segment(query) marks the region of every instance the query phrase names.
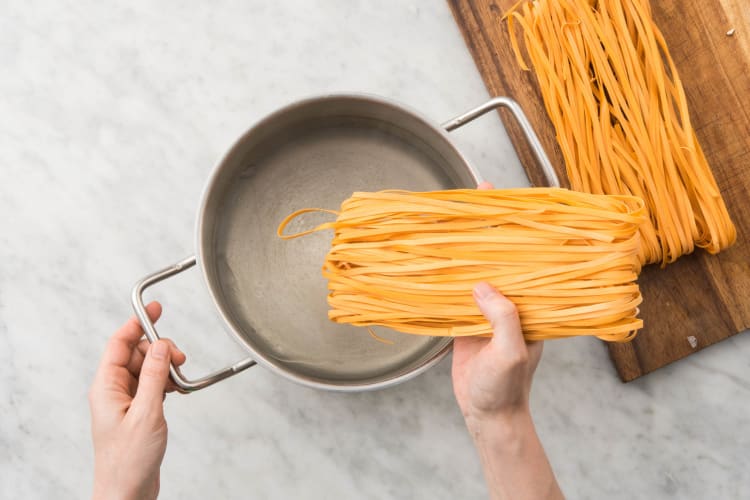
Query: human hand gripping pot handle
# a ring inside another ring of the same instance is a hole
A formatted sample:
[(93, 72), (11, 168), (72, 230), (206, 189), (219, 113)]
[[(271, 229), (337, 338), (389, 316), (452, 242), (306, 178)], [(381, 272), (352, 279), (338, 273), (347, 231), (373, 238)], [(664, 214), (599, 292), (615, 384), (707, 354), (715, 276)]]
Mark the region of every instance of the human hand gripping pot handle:
[[(529, 409), (529, 395), (532, 377), (542, 353), (542, 342), (524, 342), (516, 307), (487, 283), (476, 285), (474, 297), (482, 312), (494, 328), (492, 339), (469, 337), (456, 338), (454, 342), (453, 367), (453, 382), (456, 398), (479, 453), (490, 493), (493, 499), (558, 499), (563, 497), (534, 428)], [(134, 316), (112, 336), (106, 347), (89, 394), (95, 459), (94, 499), (154, 499), (159, 493), (159, 471), (167, 444), (167, 428), (163, 408), (165, 393), (177, 389), (169, 377), (170, 361), (178, 367), (185, 362), (185, 355), (167, 338), (151, 344), (142, 339), (144, 331)], [(161, 305), (153, 301), (146, 309), (153, 322), (161, 315)], [(485, 183), (480, 188), (492, 188)]]
[[(141, 340), (143, 332), (137, 319), (133, 317), (112, 336), (106, 347), (89, 394), (95, 460), (94, 499), (155, 499), (159, 491), (159, 472), (167, 442), (167, 424), (164, 417), (163, 402), (166, 393), (176, 389), (169, 377), (170, 359), (177, 367), (185, 362), (185, 355), (167, 338), (151, 344), (146, 340)], [(161, 315), (161, 305), (153, 301), (146, 309), (153, 322)]]
[[(534, 427), (529, 408), (529, 397), (533, 375), (542, 354), (543, 342), (525, 342), (522, 332), (519, 317), (515, 305), (487, 283), (479, 283), (474, 289), (473, 296), (484, 316), (490, 321), (494, 332), (492, 338), (470, 337), (458, 337), (454, 341), (452, 375), (455, 396), (479, 454), (489, 491), (492, 499), (561, 499), (563, 496)], [(491, 185), (483, 182), (478, 189), (492, 189)]]

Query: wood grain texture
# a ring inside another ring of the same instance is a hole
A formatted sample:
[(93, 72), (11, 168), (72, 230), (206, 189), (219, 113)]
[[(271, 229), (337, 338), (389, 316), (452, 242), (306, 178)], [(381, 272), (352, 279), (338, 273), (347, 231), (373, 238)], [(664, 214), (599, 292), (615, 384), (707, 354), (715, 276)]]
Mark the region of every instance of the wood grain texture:
[[(685, 88), (694, 127), (738, 230), (737, 244), (715, 257), (699, 250), (664, 269), (652, 265), (645, 268), (639, 280), (644, 299), (641, 309), (645, 327), (633, 342), (626, 344), (609, 344), (610, 355), (622, 380), (629, 381), (744, 330), (750, 327), (750, 247), (747, 243), (750, 236), (750, 13), (745, 0), (652, 0), (653, 15), (665, 37)], [(508, 95), (518, 101), (534, 126), (560, 177), (567, 183), (564, 164), (533, 73), (520, 71), (510, 47), (507, 28), (501, 17), (517, 0), (449, 0), (452, 11), (491, 95)], [(513, 120), (504, 120), (524, 166), (533, 184), (543, 184), (542, 175)], [(695, 337), (696, 347), (687, 339)], [(734, 27), (734, 36), (725, 34)]]

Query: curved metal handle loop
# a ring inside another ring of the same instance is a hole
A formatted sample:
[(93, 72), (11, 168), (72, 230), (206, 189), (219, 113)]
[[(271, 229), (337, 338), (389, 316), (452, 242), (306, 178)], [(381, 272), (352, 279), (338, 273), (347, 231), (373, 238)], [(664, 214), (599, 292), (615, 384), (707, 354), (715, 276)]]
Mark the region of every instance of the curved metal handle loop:
[[(196, 264), (196, 256), (191, 256), (171, 266), (165, 268), (147, 276), (138, 282), (133, 288), (131, 298), (133, 307), (148, 340), (152, 343), (160, 338), (153, 323), (148, 316), (143, 300), (143, 292), (150, 286), (175, 275), (192, 267)], [(191, 380), (186, 378), (180, 371), (179, 367), (171, 365), (170, 370), (171, 378), (178, 387), (179, 392), (186, 393), (197, 391), (236, 374), (256, 364), (250, 357), (239, 362), (198, 379)]]
[(506, 108), (511, 112), (521, 128), (524, 135), (532, 150), (537, 161), (541, 167), (545, 178), (550, 187), (560, 187), (559, 179), (542, 145), (520, 106), (516, 101), (508, 97), (496, 97), (483, 104), (453, 119), (446, 122), (441, 125), (445, 130), (449, 132), (466, 124), (492, 110), (502, 107)]

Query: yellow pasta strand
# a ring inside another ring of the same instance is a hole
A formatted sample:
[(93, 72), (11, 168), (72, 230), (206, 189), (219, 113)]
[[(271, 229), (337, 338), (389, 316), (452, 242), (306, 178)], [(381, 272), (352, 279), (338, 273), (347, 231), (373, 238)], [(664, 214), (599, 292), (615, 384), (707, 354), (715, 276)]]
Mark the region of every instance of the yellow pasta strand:
[[(650, 218), (641, 228), (640, 258), (643, 264), (659, 262), (664, 266), (693, 251), (695, 244), (713, 254), (733, 244), (736, 238), (736, 231), (691, 124), (684, 90), (662, 34), (653, 21), (648, 0), (522, 0), (505, 15), (511, 35), (511, 45), (523, 70), (533, 67), (548, 114), (555, 128), (572, 189), (591, 193), (636, 195), (645, 201)], [(520, 27), (526, 55), (522, 55), (516, 25)]]
[[(323, 275), (328, 281), (329, 318), (334, 322), (365, 326), (381, 325), (405, 333), (439, 336), (492, 335), (492, 329), (472, 299), (472, 289), (479, 281), (488, 281), (517, 305), (525, 338), (538, 340), (588, 335), (615, 342), (630, 341), (643, 323), (637, 316), (641, 297), (636, 280), (640, 269), (638, 228), (647, 217), (644, 202), (637, 197), (596, 195), (555, 188), (529, 188), (502, 190), (456, 190), (425, 192), (389, 191), (355, 193), (343, 203), (335, 221), (320, 225), (313, 230), (334, 229), (334, 237), (323, 267)], [(288, 216), (279, 226), (278, 235), (285, 239), (303, 236), (311, 230), (286, 236), (283, 231), (290, 221), (311, 209), (303, 209)]]

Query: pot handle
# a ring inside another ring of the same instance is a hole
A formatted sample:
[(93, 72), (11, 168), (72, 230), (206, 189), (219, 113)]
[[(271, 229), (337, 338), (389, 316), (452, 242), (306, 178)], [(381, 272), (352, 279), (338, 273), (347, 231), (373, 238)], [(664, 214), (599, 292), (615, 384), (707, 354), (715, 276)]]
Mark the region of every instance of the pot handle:
[(520, 126), (525, 137), (532, 150), (537, 161), (541, 167), (545, 178), (550, 187), (560, 187), (559, 179), (542, 145), (520, 106), (516, 101), (508, 97), (494, 97), (485, 103), (453, 119), (446, 122), (441, 125), (445, 130), (449, 132), (458, 128), (468, 123), (492, 110), (502, 107), (507, 108), (512, 114), (517, 122)]
[[(196, 256), (191, 256), (173, 265), (153, 273), (136, 283), (132, 291), (131, 298), (133, 307), (148, 340), (152, 343), (160, 338), (153, 323), (148, 316), (143, 300), (143, 293), (148, 287), (193, 267), (196, 263)], [(203, 377), (193, 380), (187, 379), (175, 365), (170, 365), (170, 374), (172, 379), (177, 386), (179, 392), (187, 393), (199, 390), (236, 374), (256, 364), (254, 360), (249, 357), (241, 361)]]

